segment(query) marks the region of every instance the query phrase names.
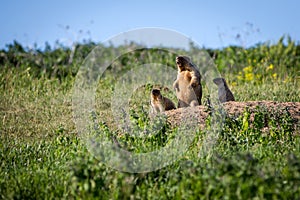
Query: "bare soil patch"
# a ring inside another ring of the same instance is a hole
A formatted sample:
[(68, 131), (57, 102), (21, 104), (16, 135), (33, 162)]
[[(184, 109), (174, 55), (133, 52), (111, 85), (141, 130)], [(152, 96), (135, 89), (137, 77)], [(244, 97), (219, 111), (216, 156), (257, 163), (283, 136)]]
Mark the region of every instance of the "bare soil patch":
[[(250, 122), (253, 121), (254, 113), (264, 110), (271, 113), (288, 113), (291, 117), (295, 126), (295, 130), (297, 134), (300, 134), (300, 106), (300, 102), (284, 102), (264, 101), (260, 101), (238, 102), (233, 101), (227, 102), (222, 104), (227, 116), (232, 117), (237, 117), (244, 113), (247, 108), (250, 113)], [(191, 116), (197, 117), (197, 122), (202, 130), (205, 126), (205, 121), (208, 116), (210, 111), (207, 106), (200, 105), (202, 106), (193, 107), (181, 108), (174, 110), (167, 111), (165, 112), (168, 117), (168, 120), (172, 126), (178, 126), (184, 118)], [(264, 128), (268, 128), (268, 124), (266, 124)]]

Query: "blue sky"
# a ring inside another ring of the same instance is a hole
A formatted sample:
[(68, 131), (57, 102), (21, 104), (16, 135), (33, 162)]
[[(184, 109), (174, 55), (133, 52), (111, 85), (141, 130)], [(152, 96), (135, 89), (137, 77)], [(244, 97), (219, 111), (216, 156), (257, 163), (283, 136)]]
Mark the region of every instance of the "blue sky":
[(266, 41), (275, 42), (282, 36), (286, 34), (290, 35), (295, 41), (300, 41), (300, 26), (298, 21), (300, 20), (300, 1), (296, 0), (288, 0), (284, 1), (276, 0), (251, 0), (246, 1), (236, 0), (217, 0), (213, 1), (195, 0), (180, 1), (154, 0), (148, 1), (144, 0), (113, 0), (103, 1), (99, 0), (95, 1), (61, 0), (42, 1), (34, 0), (11, 0), (9, 1), (1, 2), (0, 13), (0, 21), (1, 25), (0, 34), (0, 48), (4, 48), (6, 44), (12, 43), (14, 39), (25, 46), (32, 47), (35, 42), (39, 47), (43, 47), (46, 41), (53, 45), (56, 40), (66, 45), (70, 45), (74, 42), (86, 39), (91, 39), (96, 42), (104, 41), (112, 36), (132, 29), (144, 27), (158, 27), (176, 30), (184, 34), (202, 46), (213, 48), (218, 48), (234, 44), (235, 45), (251, 46), (257, 43)]

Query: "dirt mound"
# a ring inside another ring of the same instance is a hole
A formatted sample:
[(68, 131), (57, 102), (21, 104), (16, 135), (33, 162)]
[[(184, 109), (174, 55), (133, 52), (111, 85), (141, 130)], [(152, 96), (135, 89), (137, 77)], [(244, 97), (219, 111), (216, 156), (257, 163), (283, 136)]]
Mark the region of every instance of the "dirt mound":
[[(254, 115), (255, 112), (263, 110), (267, 112), (274, 113), (276, 112), (280, 114), (281, 113), (288, 112), (292, 119), (295, 125), (295, 129), (297, 133), (299, 133), (300, 113), (300, 102), (285, 102), (263, 101), (236, 102), (232, 101), (233, 102), (227, 102), (222, 104), (227, 116), (232, 117), (237, 117), (243, 113), (244, 113), (246, 108), (247, 108), (250, 114), (250, 122), (253, 121)], [(197, 118), (197, 122), (202, 130), (205, 126), (205, 121), (207, 117), (211, 111), (206, 106), (202, 106), (193, 107), (181, 108), (174, 110), (167, 111), (165, 112), (168, 117), (168, 120), (172, 126), (176, 126), (180, 125), (181, 121), (188, 118), (188, 117), (192, 116)]]

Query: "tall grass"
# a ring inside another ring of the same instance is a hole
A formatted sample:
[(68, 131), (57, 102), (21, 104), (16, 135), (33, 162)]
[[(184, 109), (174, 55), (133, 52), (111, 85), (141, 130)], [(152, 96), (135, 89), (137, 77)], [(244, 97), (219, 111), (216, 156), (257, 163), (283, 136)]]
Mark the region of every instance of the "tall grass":
[[(116, 171), (98, 160), (88, 151), (85, 142), (76, 131), (72, 117), (71, 95), (76, 73), (82, 61), (95, 44), (78, 45), (72, 63), (69, 63), (70, 50), (66, 48), (27, 51), (16, 42), (6, 50), (1, 50), (0, 61), (0, 179), (0, 199), (68, 199), (72, 198), (87, 199), (238, 199), (300, 199), (300, 139), (294, 129), (293, 122), (288, 114), (279, 115), (267, 113), (263, 109), (257, 112), (253, 126), (246, 126), (249, 117), (247, 109), (242, 117), (234, 119), (227, 118), (211, 154), (202, 155), (201, 149), (207, 131), (196, 131), (194, 140), (185, 154), (174, 163), (161, 169), (149, 173), (133, 174)], [(275, 45), (262, 44), (248, 49), (233, 47), (217, 50), (208, 50), (215, 58), (215, 62), (221, 73), (227, 80), (238, 101), (262, 100), (287, 101), (300, 102), (299, 84), (300, 58), (300, 46), (288, 38), (283, 38)], [(136, 138), (126, 133), (119, 133), (104, 122), (110, 121), (109, 115), (105, 110), (109, 110), (111, 94), (114, 90), (113, 82), (114, 78), (108, 70), (106, 78), (100, 80), (96, 101), (97, 114), (101, 119), (98, 125), (108, 135), (114, 135), (129, 151), (138, 152), (149, 151), (162, 146), (172, 139), (174, 131), (170, 126), (152, 137)], [(147, 125), (147, 114), (150, 86), (137, 91), (132, 97), (131, 106), (131, 120), (140, 128)], [(137, 55), (127, 55), (118, 59), (111, 69), (121, 73), (130, 67)], [(150, 56), (143, 58), (176, 67), (172, 64), (173, 56), (161, 58), (157, 52), (152, 52)], [(270, 130), (261, 131), (261, 119), (268, 116)], [(107, 56), (112, 55), (113, 47), (102, 47), (107, 49)], [(193, 52), (182, 52), (193, 57)], [(208, 92), (204, 87), (204, 97)], [(167, 95), (172, 98), (172, 90)]]

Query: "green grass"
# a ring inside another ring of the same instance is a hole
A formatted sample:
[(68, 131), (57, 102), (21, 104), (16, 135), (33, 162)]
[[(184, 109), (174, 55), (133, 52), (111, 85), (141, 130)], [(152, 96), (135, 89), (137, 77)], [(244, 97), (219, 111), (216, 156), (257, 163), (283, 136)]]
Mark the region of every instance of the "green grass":
[[(88, 150), (83, 138), (76, 131), (72, 113), (72, 88), (75, 80), (74, 73), (87, 53), (91, 46), (79, 46), (72, 64), (68, 64), (68, 57), (70, 53), (67, 49), (50, 50), (34, 55), (21, 49), (16, 44), (7, 51), (2, 51), (0, 77), (0, 199), (147, 199), (300, 199), (300, 142), (299, 133), (294, 128), (294, 123), (287, 113), (280, 114), (275, 111), (270, 113), (261, 108), (255, 115), (254, 123), (250, 126), (247, 122), (250, 120), (247, 111), (239, 118), (226, 118), (222, 130), (218, 135), (216, 143), (209, 151), (203, 152), (202, 147), (208, 131), (195, 131), (195, 137), (187, 152), (177, 161), (166, 167), (152, 172), (131, 174), (117, 171), (99, 161)], [(290, 101), (300, 102), (299, 79), (299, 46), (290, 43), (282, 47), (280, 40), (277, 45), (271, 46), (264, 45), (245, 50), (234, 47), (214, 51), (217, 55), (216, 62), (220, 71), (226, 78), (238, 101), (271, 100), (283, 102)], [(173, 139), (175, 131), (168, 126), (149, 137), (137, 138), (127, 133), (117, 131), (111, 122), (109, 111), (111, 95), (114, 91), (113, 78), (108, 72), (106, 77), (100, 81), (96, 97), (96, 115), (99, 120), (97, 126), (105, 133), (104, 137), (113, 135), (131, 152), (145, 152), (162, 147)], [(147, 85), (144, 89), (137, 90), (132, 97), (130, 104), (132, 121), (138, 130), (149, 127), (150, 123), (145, 111), (149, 109), (149, 92), (151, 87)], [(127, 55), (112, 69), (121, 74), (130, 68), (132, 55)], [(152, 52), (146, 59), (153, 59), (171, 65), (170, 58), (161, 58), (157, 52)], [(270, 129), (262, 131), (262, 119), (267, 119)], [(244, 70), (250, 63), (253, 67), (254, 71)], [(253, 79), (246, 79), (246, 74), (254, 74)], [(172, 92), (165, 92), (168, 97), (175, 98)], [(274, 64), (274, 69), (266, 70), (270, 63)], [(112, 47), (108, 47), (107, 52), (113, 51)], [(41, 57), (44, 65), (38, 63)], [(208, 92), (204, 87), (204, 97)], [(280, 54), (282, 59), (276, 58)], [(207, 124), (211, 124), (208, 118)], [(277, 77), (272, 76), (276, 73)]]

